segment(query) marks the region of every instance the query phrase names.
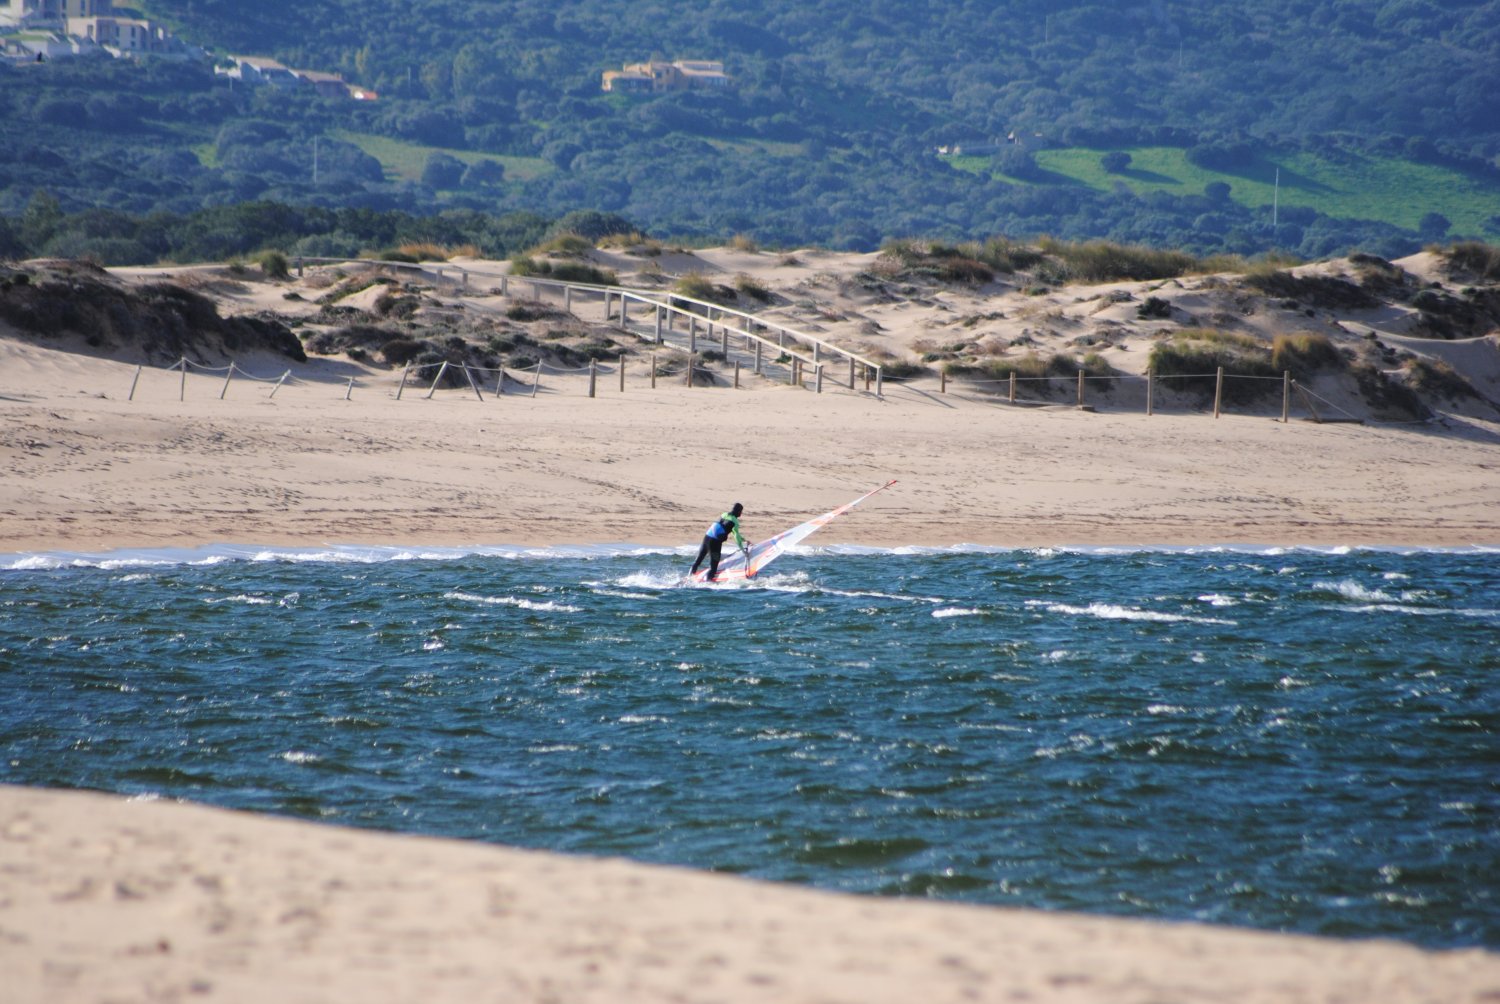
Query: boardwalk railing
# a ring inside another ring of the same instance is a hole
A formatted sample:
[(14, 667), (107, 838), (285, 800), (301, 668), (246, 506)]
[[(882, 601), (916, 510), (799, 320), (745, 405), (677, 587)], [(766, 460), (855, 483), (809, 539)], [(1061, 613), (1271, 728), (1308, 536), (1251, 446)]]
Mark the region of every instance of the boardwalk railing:
[[(856, 391), (860, 379), (877, 398), (883, 395), (883, 365), (805, 332), (753, 314), (677, 293), (511, 274), (446, 263), (424, 263), (342, 258), (297, 258), (294, 264), (300, 276), (305, 264), (361, 264), (432, 273), (467, 290), (472, 276), (498, 280), (501, 296), (510, 296), (513, 284), (529, 285), (533, 300), (542, 301), (544, 291), (551, 293), (567, 313), (575, 313), (574, 298), (579, 295), (602, 300), (605, 322), (654, 344), (681, 344), (696, 358), (701, 324), (706, 342), (720, 341), (718, 348), (729, 362), (736, 351), (755, 374), (773, 378), (784, 373), (786, 382), (804, 387), (810, 377), (815, 390), (822, 392), (825, 376)], [(632, 304), (641, 308), (632, 319)]]

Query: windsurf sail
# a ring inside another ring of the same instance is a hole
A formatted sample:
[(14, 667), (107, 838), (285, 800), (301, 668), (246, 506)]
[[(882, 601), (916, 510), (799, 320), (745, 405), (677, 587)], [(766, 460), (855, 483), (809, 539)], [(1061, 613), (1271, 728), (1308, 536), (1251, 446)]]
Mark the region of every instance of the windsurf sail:
[[(728, 556), (720, 563), (715, 581), (720, 581), (753, 578), (769, 564), (797, 544), (838, 517), (846, 513), (870, 497), (894, 485), (897, 481), (893, 480), (844, 505), (753, 545), (747, 552), (738, 552)], [(708, 569), (702, 569), (693, 576), (694, 581), (706, 581)]]

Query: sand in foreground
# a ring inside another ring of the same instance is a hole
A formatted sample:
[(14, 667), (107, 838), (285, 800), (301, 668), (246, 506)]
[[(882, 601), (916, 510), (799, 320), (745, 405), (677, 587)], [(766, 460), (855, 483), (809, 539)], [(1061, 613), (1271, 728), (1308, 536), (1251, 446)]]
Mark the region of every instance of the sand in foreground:
[(575, 858), (460, 842), (372, 833), (165, 802), (134, 801), (98, 794), (0, 787), (0, 958), (7, 1001), (23, 1004), (81, 1001), (477, 1001), (657, 1002), (668, 1001), (888, 1002), (1009, 1001), (1078, 1002), (1452, 1002), (1500, 999), (1500, 956), (1482, 951), (1428, 952), (1393, 942), (1349, 942), (1213, 928), (847, 896), (613, 860)]

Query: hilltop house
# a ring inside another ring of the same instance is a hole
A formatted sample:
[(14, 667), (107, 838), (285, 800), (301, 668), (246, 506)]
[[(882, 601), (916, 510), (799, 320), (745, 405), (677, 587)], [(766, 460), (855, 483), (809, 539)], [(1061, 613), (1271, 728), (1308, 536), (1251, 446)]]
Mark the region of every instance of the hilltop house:
[(296, 88), (303, 83), (293, 71), (276, 60), (264, 57), (246, 56), (229, 56), (232, 66), (228, 68), (215, 68), (218, 74), (253, 85), (267, 85), (285, 88)]
[(165, 28), (147, 20), (96, 15), (90, 16), (69, 17), (66, 22), (66, 32), (70, 37), (90, 41), (118, 56), (143, 54), (166, 55), (179, 52), (183, 47)]
[(42, 58), (105, 53), (118, 57), (136, 57), (144, 55), (171, 58), (202, 58), (203, 50), (185, 44), (160, 25), (151, 21), (117, 14), (111, 0), (0, 0), (0, 24), (21, 29), (21, 33), (11, 38), (12, 47), (30, 52)]
[(620, 93), (648, 93), (694, 89), (716, 89), (729, 86), (730, 78), (724, 71), (724, 63), (717, 61), (695, 60), (681, 60), (670, 63), (655, 61), (637, 64), (625, 64), (622, 70), (604, 71), (602, 89), (607, 92)]
[(232, 67), (216, 67), (215, 73), (255, 86), (266, 85), (287, 89), (310, 87), (323, 97), (373, 101), (378, 97), (374, 91), (348, 84), (340, 75), (316, 71), (292, 69), (274, 59), (252, 56), (229, 56)]
[(0, 0), (0, 23), (21, 26), (37, 26), (49, 24), (60, 28), (69, 17), (90, 17), (109, 14), (113, 9), (112, 0)]

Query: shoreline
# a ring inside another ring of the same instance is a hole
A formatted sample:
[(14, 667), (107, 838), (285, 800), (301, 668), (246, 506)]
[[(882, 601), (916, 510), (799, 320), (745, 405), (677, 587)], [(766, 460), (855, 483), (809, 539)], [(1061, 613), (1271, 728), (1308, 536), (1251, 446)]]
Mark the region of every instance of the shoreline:
[(1500, 991), (1500, 954), (1479, 948), (1430, 950), (1391, 940), (1353, 941), (1204, 925), (843, 894), (661, 866), (356, 829), (199, 805), (88, 792), (0, 786), (0, 863), (11, 877), (0, 911), (0, 946), (17, 1004), (56, 1000), (198, 997), (224, 1001), (361, 999), (376, 1004), (413, 999), (464, 1000), (895, 1002), (1024, 999), (1047, 1002), (1202, 1000), (1285, 1002), (1483, 1000)]
[[(217, 542), (203, 545), (70, 549), (56, 548), (0, 553), (0, 571), (54, 570), (64, 568), (123, 568), (207, 565), (235, 562), (267, 562), (377, 564), (384, 562), (418, 560), (447, 561), (478, 557), (511, 560), (589, 560), (634, 557), (692, 557), (695, 546), (622, 542), (551, 544), (486, 544), (458, 545), (438, 543), (370, 544), (339, 542), (274, 544)], [(848, 556), (878, 555), (892, 557), (967, 554), (1009, 555), (1036, 551), (1085, 555), (1112, 555), (1146, 553), (1179, 554), (1236, 554), (1266, 556), (1293, 553), (1338, 555), (1363, 552), (1391, 554), (1500, 554), (1500, 546), (1483, 544), (1441, 545), (1396, 543), (1335, 545), (1243, 543), (1197, 544), (1117, 544), (1111, 543), (1024, 545), (977, 544), (965, 542), (947, 545), (904, 544), (881, 546), (863, 544), (803, 545), (788, 553)]]

